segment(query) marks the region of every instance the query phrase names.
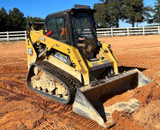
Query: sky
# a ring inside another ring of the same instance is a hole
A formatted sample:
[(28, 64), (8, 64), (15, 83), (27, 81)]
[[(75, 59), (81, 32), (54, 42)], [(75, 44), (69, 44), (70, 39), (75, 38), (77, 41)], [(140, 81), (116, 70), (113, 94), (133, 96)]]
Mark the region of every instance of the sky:
[[(5, 8), (8, 13), (10, 9), (11, 10), (16, 7), (17, 8), (23, 13), (26, 18), (26, 16), (39, 17), (44, 18), (49, 14), (71, 8), (76, 4), (88, 5), (92, 8), (95, 3), (100, 3), (100, 1), (98, 0), (0, 0), (0, 8), (3, 7)], [(154, 3), (157, 1), (155, 0), (144, 0), (144, 5), (147, 6), (154, 6)], [(120, 21), (120, 27), (130, 27), (131, 25), (124, 22)], [(147, 24), (145, 23), (141, 23), (143, 24), (139, 24), (139, 26), (143, 26)]]

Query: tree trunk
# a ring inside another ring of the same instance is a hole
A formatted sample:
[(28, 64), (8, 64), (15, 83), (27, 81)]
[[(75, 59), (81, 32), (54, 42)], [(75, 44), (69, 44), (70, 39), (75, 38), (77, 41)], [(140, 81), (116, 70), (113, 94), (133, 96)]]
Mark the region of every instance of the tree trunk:
[(135, 23), (136, 22), (132, 21), (132, 27), (135, 27)]
[(116, 27), (119, 28), (119, 18), (117, 16), (116, 21)]
[(116, 22), (116, 27), (119, 28), (119, 22)]

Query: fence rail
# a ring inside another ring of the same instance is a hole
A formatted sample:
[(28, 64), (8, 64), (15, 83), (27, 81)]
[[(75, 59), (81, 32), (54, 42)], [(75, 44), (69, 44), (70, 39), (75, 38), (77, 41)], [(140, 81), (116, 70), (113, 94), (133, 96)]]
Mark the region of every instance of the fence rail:
[[(100, 37), (106, 37), (119, 36), (123, 36), (140, 35), (147, 35), (160, 34), (160, 26), (150, 26), (146, 27), (136, 27), (132, 28), (134, 27), (122, 28), (98, 28), (97, 31), (97, 36)], [(6, 32), (0, 32), (0, 41), (12, 41), (25, 40), (27, 38), (27, 34), (26, 31), (10, 31)]]
[(25, 40), (27, 36), (26, 33), (26, 31), (8, 31), (10, 32), (6, 31), (8, 32), (0, 32), (0, 41), (12, 41)]
[(99, 28), (97, 29), (97, 33), (98, 37), (107, 37), (112, 36), (110, 37), (115, 36), (124, 36), (139, 35), (147, 35), (160, 34), (160, 26), (150, 26), (146, 27), (136, 27), (120, 28)]

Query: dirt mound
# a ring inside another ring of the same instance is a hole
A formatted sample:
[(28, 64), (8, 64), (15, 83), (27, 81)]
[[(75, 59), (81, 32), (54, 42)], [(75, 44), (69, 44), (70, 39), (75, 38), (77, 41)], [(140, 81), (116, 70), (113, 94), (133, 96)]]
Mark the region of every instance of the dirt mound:
[(156, 82), (152, 82), (151, 84), (141, 88), (137, 88), (134, 90), (135, 94), (134, 97), (138, 99), (142, 104), (147, 104), (151, 101), (155, 100), (160, 99), (160, 93), (159, 95), (160, 89), (160, 88), (157, 84)]
[(102, 105), (106, 106), (109, 106), (118, 102), (126, 102), (133, 98), (134, 92), (135, 91), (129, 90), (128, 91), (123, 93), (119, 92), (120, 93), (114, 93), (110, 94), (107, 98), (107, 101)]
[(157, 101), (153, 101), (146, 105), (141, 107), (141, 108), (134, 113), (133, 114), (133, 118), (137, 121), (145, 125), (146, 124), (150, 125), (152, 128), (156, 129), (160, 129), (160, 108), (159, 110), (160, 106), (160, 100), (155, 100)]

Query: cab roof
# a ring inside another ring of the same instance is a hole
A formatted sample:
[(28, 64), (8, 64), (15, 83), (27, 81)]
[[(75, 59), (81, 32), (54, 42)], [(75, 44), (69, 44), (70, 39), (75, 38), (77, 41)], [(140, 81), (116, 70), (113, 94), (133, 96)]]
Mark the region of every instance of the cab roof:
[(73, 8), (58, 12), (50, 14), (46, 17), (45, 21), (47, 21), (53, 18), (60, 17), (61, 17), (68, 13), (72, 12), (79, 13), (79, 12), (92, 13), (92, 15), (95, 11), (95, 10), (90, 8), (89, 6), (79, 5), (75, 5), (75, 7)]

